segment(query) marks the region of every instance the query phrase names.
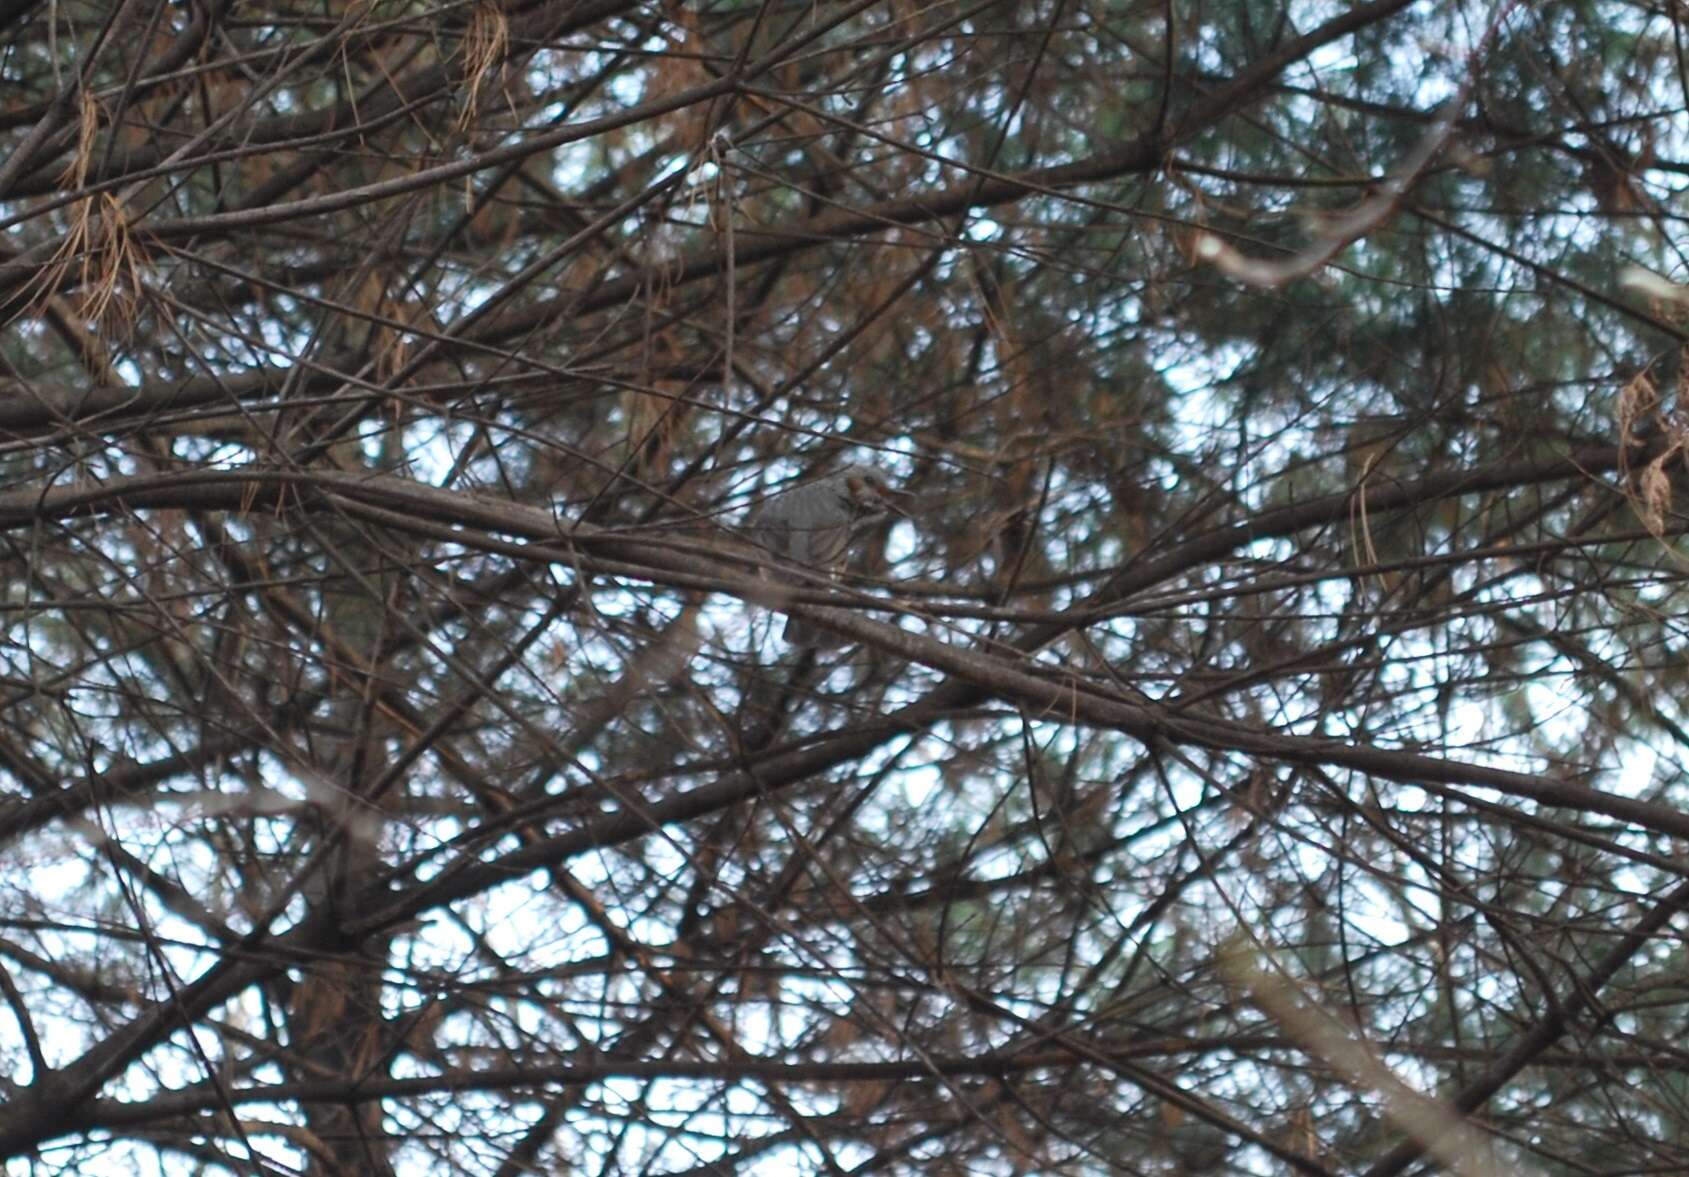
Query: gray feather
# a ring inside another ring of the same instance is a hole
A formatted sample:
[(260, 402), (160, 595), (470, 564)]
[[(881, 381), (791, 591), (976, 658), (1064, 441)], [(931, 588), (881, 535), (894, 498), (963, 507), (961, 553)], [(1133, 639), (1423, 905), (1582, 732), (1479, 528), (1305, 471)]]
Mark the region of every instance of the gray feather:
[[(887, 484), (879, 471), (865, 465), (850, 465), (826, 477), (776, 494), (759, 505), (747, 519), (746, 530), (752, 540), (778, 557), (831, 577), (843, 566), (852, 541), (888, 513), (881, 495)], [(792, 645), (833, 648), (845, 644), (843, 639), (789, 617), (782, 636)]]

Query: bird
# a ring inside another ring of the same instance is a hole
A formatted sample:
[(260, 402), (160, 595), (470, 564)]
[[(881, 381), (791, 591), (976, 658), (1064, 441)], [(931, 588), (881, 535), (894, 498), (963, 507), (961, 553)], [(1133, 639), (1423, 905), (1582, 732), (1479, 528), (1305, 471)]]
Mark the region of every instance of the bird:
[[(895, 494), (882, 472), (869, 465), (851, 464), (830, 475), (773, 495), (758, 506), (747, 519), (746, 530), (752, 540), (778, 557), (833, 577), (842, 566), (852, 542), (890, 514), (907, 515), (889, 497)], [(789, 616), (781, 637), (793, 646), (837, 648), (844, 640)]]

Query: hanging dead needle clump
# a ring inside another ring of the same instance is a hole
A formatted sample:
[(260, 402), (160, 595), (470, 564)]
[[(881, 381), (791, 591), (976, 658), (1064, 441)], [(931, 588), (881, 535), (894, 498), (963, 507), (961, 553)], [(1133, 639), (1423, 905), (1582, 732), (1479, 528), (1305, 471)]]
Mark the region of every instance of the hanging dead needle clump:
[[(69, 205), (62, 237), (52, 255), (31, 281), (24, 306), (33, 307), (68, 284), (78, 290), (77, 314), (107, 331), (127, 335), (136, 321), (148, 258), (122, 199), (112, 192), (98, 192), (77, 199)], [(62, 178), (66, 188), (84, 189), (101, 121), (100, 105), (91, 93), (84, 92), (81, 103), (77, 149)]]

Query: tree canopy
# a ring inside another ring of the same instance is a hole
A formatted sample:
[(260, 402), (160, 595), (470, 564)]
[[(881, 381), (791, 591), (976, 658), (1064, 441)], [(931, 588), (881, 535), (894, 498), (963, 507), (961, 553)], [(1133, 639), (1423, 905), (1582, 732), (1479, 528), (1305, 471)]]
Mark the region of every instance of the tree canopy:
[[(1367, 0), (453, 0), (0, 0), (0, 834), (0, 1152), (20, 1173), (445, 1174), (1567, 1174), (1689, 1171), (1688, 743), (1685, 521), (1689, 11), (1682, 3)], [(781, 565), (743, 527), (756, 504), (855, 462), (879, 470), (906, 512), (863, 525), (842, 568)], [(788, 616), (833, 640), (784, 645)]]

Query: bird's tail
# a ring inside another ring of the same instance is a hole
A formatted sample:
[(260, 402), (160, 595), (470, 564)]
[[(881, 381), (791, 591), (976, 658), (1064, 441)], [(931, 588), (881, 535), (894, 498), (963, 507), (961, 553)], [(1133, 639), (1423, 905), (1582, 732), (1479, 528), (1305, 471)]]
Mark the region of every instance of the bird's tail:
[(782, 634), (783, 640), (789, 645), (827, 650), (840, 648), (848, 644), (847, 639), (831, 631), (811, 625), (795, 616), (788, 616)]

